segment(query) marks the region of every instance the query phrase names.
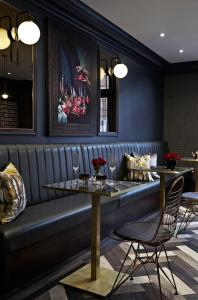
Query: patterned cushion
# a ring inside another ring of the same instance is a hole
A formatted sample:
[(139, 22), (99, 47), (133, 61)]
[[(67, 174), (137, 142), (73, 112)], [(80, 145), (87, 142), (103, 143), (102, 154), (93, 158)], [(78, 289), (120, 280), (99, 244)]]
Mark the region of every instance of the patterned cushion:
[(132, 169), (137, 168), (139, 169), (144, 168), (149, 169), (150, 167), (150, 155), (146, 155), (139, 157), (141, 158), (136, 158), (125, 153), (126, 162), (127, 174), (127, 178), (128, 180), (143, 181), (154, 181), (154, 179), (152, 177), (150, 172), (148, 171), (144, 171), (134, 170)]
[(21, 176), (15, 166), (11, 163), (9, 163), (7, 167), (1, 172), (0, 173), (0, 222), (3, 223), (7, 223), (13, 220), (25, 209), (26, 203), (26, 196), (25, 189), (22, 177)]
[[(150, 156), (150, 167), (156, 167), (157, 165), (157, 153), (153, 153), (153, 154), (145, 154), (145, 156), (149, 156), (148, 155)], [(156, 173), (158, 172), (151, 172), (151, 174), (154, 180), (155, 179), (159, 179), (161, 177)], [(142, 156), (140, 154), (133, 152), (133, 156), (136, 158), (141, 158)]]

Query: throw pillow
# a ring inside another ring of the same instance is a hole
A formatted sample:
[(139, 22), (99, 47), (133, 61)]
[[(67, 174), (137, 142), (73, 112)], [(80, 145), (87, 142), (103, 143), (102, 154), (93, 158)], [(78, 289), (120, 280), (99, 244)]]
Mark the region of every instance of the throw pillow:
[(7, 167), (1, 172), (0, 173), (0, 222), (4, 224), (9, 222), (13, 220), (25, 209), (26, 203), (26, 197), (25, 188), (22, 177), (21, 176), (15, 166), (11, 163), (9, 163)]
[[(149, 155), (150, 157), (150, 167), (156, 167), (157, 165), (157, 153), (153, 153), (155, 154), (146, 154), (144, 155)], [(154, 180), (155, 179), (159, 179), (161, 177), (156, 173), (158, 172), (151, 172), (151, 174)], [(140, 154), (133, 152), (133, 156), (136, 158), (141, 158), (142, 156)]]
[[(148, 155), (143, 156), (139, 158), (135, 158), (135, 157), (128, 155), (130, 154), (125, 153), (126, 164), (127, 174), (127, 178), (128, 180), (143, 181), (154, 181), (149, 171), (142, 171), (140, 170), (144, 168), (149, 169), (150, 167), (150, 156)], [(139, 170), (134, 170), (134, 168), (141, 169)]]

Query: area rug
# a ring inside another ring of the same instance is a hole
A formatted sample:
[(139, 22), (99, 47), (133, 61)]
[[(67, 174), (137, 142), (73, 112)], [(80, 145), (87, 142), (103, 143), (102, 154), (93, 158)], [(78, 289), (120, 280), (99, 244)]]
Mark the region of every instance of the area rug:
[[(174, 290), (167, 280), (163, 276), (161, 281), (162, 285), (163, 299), (166, 300), (170, 299), (181, 300), (185, 299), (192, 300), (198, 300), (198, 219), (196, 218), (185, 231), (178, 235), (178, 237), (170, 240), (166, 245), (174, 273), (179, 295), (174, 295)], [(128, 300), (134, 299), (141, 300), (149, 299), (151, 300), (156, 299), (148, 279), (143, 268), (136, 273), (136, 275), (133, 280), (128, 281), (116, 291), (114, 295), (112, 295), (111, 299)], [(57, 284), (57, 285), (35, 299), (36, 300), (82, 300), (86, 299), (88, 300), (101, 299), (101, 298), (88, 294)], [(118, 270), (124, 256), (128, 247), (128, 243), (124, 242), (112, 249), (103, 256), (101, 258), (101, 264), (107, 268)], [(158, 292), (158, 285), (156, 269), (154, 265), (149, 264), (147, 269), (153, 283), (154, 288), (157, 294)], [(166, 268), (164, 253), (162, 253), (160, 260), (162, 267)], [(130, 254), (126, 262), (129, 264), (133, 258), (133, 254)]]

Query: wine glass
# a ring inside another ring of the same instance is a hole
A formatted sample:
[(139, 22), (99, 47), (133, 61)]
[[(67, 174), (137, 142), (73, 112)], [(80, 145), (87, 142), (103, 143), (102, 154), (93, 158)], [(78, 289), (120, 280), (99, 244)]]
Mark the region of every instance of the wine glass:
[[(77, 176), (77, 174), (79, 170), (79, 157), (78, 153), (74, 152), (73, 151), (72, 156), (73, 169), (75, 173), (75, 179)], [(75, 181), (76, 185), (78, 183), (78, 179), (76, 179)]]
[(113, 185), (113, 174), (116, 168), (116, 161), (115, 156), (112, 152), (110, 155), (110, 156), (108, 164), (109, 164), (109, 168), (111, 173), (111, 182)]

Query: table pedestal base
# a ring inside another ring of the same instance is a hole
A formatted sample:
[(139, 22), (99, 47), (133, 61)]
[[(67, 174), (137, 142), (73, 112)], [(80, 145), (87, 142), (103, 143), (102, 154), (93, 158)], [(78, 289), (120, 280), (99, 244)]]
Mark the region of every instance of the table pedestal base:
[(74, 272), (60, 281), (62, 284), (76, 288), (88, 292), (105, 297), (106, 296), (110, 293), (114, 282), (118, 273), (117, 271), (112, 270), (100, 267), (99, 272), (99, 278), (96, 280), (91, 280), (90, 276), (91, 272), (90, 264), (89, 264)]

